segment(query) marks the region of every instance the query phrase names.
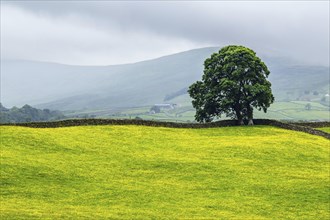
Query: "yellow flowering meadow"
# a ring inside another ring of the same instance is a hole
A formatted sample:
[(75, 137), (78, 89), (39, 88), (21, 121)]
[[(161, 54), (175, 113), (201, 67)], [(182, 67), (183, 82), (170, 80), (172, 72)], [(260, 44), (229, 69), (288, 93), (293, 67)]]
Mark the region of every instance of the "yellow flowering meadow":
[(55, 128), (30, 128), (14, 126), (1, 126), (1, 194), (0, 219), (171, 219), (330, 219), (329, 198), (330, 194), (329, 181), (329, 140), (318, 136), (267, 126), (212, 128), (204, 129), (185, 129), (139, 126), (90, 126)]

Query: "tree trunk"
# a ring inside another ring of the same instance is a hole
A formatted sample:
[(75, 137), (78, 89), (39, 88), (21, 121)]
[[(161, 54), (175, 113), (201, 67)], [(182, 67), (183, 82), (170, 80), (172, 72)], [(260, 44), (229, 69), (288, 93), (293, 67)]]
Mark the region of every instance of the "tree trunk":
[(254, 125), (253, 120), (253, 108), (250, 106), (248, 106), (247, 109), (248, 123), (248, 125)]
[(235, 110), (237, 119), (237, 124), (240, 125), (244, 125), (243, 117), (242, 116), (240, 111), (239, 110)]
[(238, 125), (244, 125), (244, 122), (242, 118), (238, 119)]
[(253, 120), (254, 119), (249, 119), (248, 121), (248, 125), (254, 125)]

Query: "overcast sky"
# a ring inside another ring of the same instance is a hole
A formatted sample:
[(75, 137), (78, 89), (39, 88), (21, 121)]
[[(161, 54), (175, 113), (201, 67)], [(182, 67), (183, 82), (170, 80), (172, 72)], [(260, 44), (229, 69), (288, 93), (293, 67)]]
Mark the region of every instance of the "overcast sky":
[(238, 44), (247, 46), (260, 53), (283, 55), (314, 64), (320, 64), (329, 66), (329, 1), (293, 1), (289, 2), (281, 1), (212, 1), (208, 2), (188, 1), (177, 2), (173, 1), (158, 2), (138, 1), (126, 1), (122, 2), (108, 1), (16, 1), (1, 1), (1, 59), (20, 59), (50, 61), (68, 64), (91, 65), (104, 65), (134, 62), (158, 57), (195, 48), (210, 46), (222, 46), (230, 44)]

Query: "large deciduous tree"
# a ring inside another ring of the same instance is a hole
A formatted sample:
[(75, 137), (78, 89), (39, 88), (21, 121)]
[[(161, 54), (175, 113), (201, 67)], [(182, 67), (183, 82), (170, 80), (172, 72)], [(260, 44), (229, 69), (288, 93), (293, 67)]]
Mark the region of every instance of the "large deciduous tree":
[(253, 125), (253, 109), (263, 110), (265, 113), (270, 105), (274, 100), (271, 89), (271, 84), (267, 79), (270, 73), (267, 67), (256, 54), (253, 50), (242, 46), (231, 45), (223, 48), (217, 53), (212, 54), (210, 58), (206, 59), (204, 63), (204, 73), (201, 81), (197, 81), (189, 87), (188, 91), (193, 100), (192, 103), (196, 111), (195, 119), (200, 122), (210, 122), (216, 118), (224, 115), (238, 120), (238, 124), (244, 124), (242, 120), (248, 120), (248, 124)]

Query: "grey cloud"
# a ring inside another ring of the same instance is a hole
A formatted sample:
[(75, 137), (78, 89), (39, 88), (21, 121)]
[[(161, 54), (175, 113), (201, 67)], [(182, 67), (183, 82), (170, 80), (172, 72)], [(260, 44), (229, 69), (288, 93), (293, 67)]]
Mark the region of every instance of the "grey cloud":
[[(70, 18), (67, 22), (72, 22), (71, 18), (76, 18), (82, 23), (82, 27), (110, 35), (115, 35), (131, 42), (117, 43), (113, 45), (106, 44), (103, 49), (105, 54), (114, 51), (121, 51), (123, 57), (129, 51), (137, 54), (130, 59), (138, 59), (144, 49), (148, 55), (143, 57), (159, 56), (170, 50), (163, 49), (173, 44), (171, 51), (180, 50), (196, 46), (235, 44), (243, 44), (263, 53), (278, 52), (307, 62), (318, 63), (329, 65), (329, 2), (325, 1), (257, 2), (245, 2), (241, 1), (229, 2), (225, 1), (221, 2), (194, 2), (146, 2), (80, 1), (59, 2), (54, 1), (42, 2), (37, 1), (17, 2), (3, 2), (2, 4), (26, 10), (38, 16), (48, 18), (53, 21)], [(126, 36), (131, 35), (137, 38), (148, 38), (153, 40), (146, 46), (147, 40), (141, 40), (142, 45), (135, 45), (134, 39)], [(86, 51), (98, 49), (91, 45), (89, 49), (85, 47)], [(181, 41), (177, 46), (176, 41)], [(174, 42), (164, 42), (170, 40)]]

